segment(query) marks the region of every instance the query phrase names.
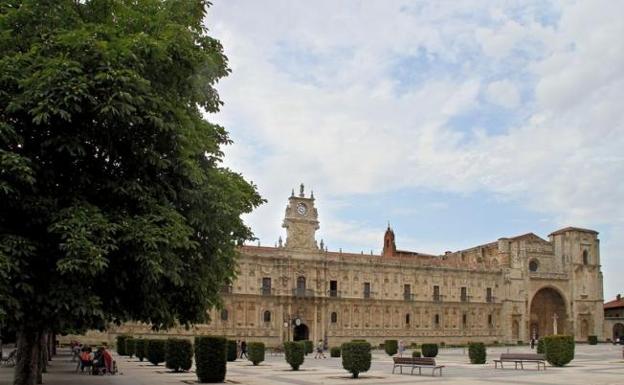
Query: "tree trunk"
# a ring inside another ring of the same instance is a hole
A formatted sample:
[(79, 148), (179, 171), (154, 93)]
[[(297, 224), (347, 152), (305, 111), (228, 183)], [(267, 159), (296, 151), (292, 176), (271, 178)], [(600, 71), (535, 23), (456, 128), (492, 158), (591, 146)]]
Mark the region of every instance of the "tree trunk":
[(17, 347), (16, 362), (14, 374), (14, 385), (34, 385), (36, 381), (39, 370), (40, 356), (40, 345), (41, 333), (33, 330), (23, 330), (18, 333), (17, 340)]
[(47, 333), (41, 333), (39, 341), (39, 362), (37, 374), (37, 378), (36, 383), (41, 384), (43, 383), (42, 374), (47, 372), (47, 360), (48, 362), (47, 355), (48, 350), (47, 347)]

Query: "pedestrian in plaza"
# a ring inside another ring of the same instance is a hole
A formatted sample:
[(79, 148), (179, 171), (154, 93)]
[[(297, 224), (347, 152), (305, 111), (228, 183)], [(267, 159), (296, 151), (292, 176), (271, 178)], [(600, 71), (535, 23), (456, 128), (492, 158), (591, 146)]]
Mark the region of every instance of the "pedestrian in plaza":
[(405, 350), (405, 344), (403, 340), (399, 340), (398, 347), (399, 353), (399, 355), (401, 358)]
[(316, 351), (314, 358), (315, 359), (324, 359), (326, 358), (323, 351), (323, 340), (319, 340), (317, 344)]
[(242, 359), (243, 357), (248, 358), (247, 353), (247, 344), (245, 340), (242, 340), (241, 343), (241, 349), (240, 358)]

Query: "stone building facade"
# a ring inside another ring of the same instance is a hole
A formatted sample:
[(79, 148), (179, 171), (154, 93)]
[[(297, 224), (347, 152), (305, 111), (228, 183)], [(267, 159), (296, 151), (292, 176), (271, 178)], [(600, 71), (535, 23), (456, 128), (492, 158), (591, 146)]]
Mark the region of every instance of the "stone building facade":
[(603, 292), (598, 233), (592, 230), (568, 227), (551, 233), (547, 241), (531, 233), (495, 241), (464, 250), (437, 255), (397, 250), (394, 231), (388, 226), (384, 236), (383, 252), (379, 255), (327, 251), (322, 242), (318, 245), (314, 233), (320, 228), (314, 196), (305, 196), (302, 185), (299, 195), (290, 195), (283, 223), (287, 233), (286, 241), (274, 247), (242, 246), (238, 277), (234, 285), (224, 291), (225, 309), (211, 311), (210, 332), (236, 338), (263, 341), (269, 345), (277, 345), (288, 339), (326, 340), (331, 346), (356, 338), (364, 338), (376, 344), (390, 338), (419, 342), (464, 343), (468, 341), (505, 342), (528, 341), (532, 335), (574, 334), (577, 340), (586, 340), (588, 335), (603, 336)]
[(604, 339), (607, 341), (617, 341), (624, 338), (624, 299), (619, 293), (615, 299), (605, 303), (604, 306)]
[[(600, 268), (600, 249), (596, 231), (570, 227), (555, 231), (545, 240), (532, 233), (506, 238), (464, 250), (435, 255), (397, 249), (393, 230), (388, 225), (384, 237), (383, 251), (379, 255), (330, 251), (314, 237), (320, 223), (314, 197), (305, 195), (302, 185), (299, 194), (292, 193), (288, 201), (283, 222), (287, 235), (285, 242), (280, 241), (275, 247), (245, 246), (241, 248), (238, 277), (232, 286), (223, 290), (224, 308), (211, 310), (211, 323), (187, 329), (173, 330), (171, 334), (209, 334), (224, 335), (231, 339), (244, 339), (264, 342), (269, 346), (281, 345), (282, 341), (304, 339), (325, 340), (330, 347), (356, 338), (364, 338), (376, 344), (386, 339), (402, 339), (408, 342), (464, 343), (473, 341), (514, 343), (553, 333), (572, 334), (581, 342), (589, 335), (603, 336), (603, 280)], [(127, 324), (111, 333), (128, 332), (141, 335), (149, 332), (147, 326)]]

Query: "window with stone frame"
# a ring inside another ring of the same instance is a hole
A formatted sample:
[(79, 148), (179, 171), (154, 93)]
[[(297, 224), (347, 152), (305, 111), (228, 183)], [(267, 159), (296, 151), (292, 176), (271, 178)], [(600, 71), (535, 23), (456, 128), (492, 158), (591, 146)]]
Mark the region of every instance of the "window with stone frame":
[(220, 315), (221, 320), (223, 321), (227, 321), (229, 316), (228, 311), (227, 309), (222, 309)]
[(337, 323), (337, 312), (332, 312), (330, 316), (330, 320), (333, 324)]
[(263, 321), (266, 323), (270, 323), (271, 321), (271, 312), (267, 310), (263, 312)]

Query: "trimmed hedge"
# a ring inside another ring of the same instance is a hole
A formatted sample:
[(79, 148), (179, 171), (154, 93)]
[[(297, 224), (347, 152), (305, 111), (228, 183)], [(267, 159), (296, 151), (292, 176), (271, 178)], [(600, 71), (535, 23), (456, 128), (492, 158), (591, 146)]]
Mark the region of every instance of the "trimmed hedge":
[(545, 353), (544, 338), (540, 338), (538, 341), (537, 346), (537, 353), (539, 354), (543, 354)]
[(126, 356), (127, 355), (126, 350), (126, 342), (125, 344), (126, 339), (130, 337), (131, 336), (125, 335), (118, 335), (116, 338), (116, 348), (118, 355), (122, 356)]
[(415, 358), (420, 358), (421, 356), (421, 352), (417, 350), (414, 350), (412, 353), (412, 357)]
[(563, 335), (553, 335), (544, 337), (545, 357), (546, 359), (551, 365), (560, 367), (565, 365), (574, 359), (575, 349), (575, 342), (573, 336)]
[(312, 353), (313, 351), (314, 346), (312, 341), (310, 340), (304, 340), (301, 342), (303, 342), (305, 349), (305, 355)]
[(195, 351), (196, 372), (199, 383), (219, 383), (225, 381), (227, 358), (227, 341), (224, 337), (206, 336), (196, 336), (194, 353)]
[(598, 343), (598, 337), (595, 335), (592, 335), (588, 336), (588, 344), (591, 345), (597, 345)]
[(425, 343), (421, 345), (421, 349), (423, 357), (436, 357), (438, 353), (438, 344), (433, 344)]
[(341, 351), (340, 347), (331, 347), (330, 352), (330, 357), (341, 357)]
[(391, 356), (395, 355), (398, 351), (398, 341), (396, 340), (386, 340), (384, 343), (384, 349), (386, 353), (390, 356)]
[(469, 357), (471, 364), (485, 364), (486, 360), (486, 348), (484, 343), (479, 342), (477, 343), (468, 343), (468, 349)]
[(175, 371), (176, 372), (183, 371), (187, 371), (192, 367), (193, 349), (192, 342), (186, 339), (169, 338), (166, 343), (165, 363), (166, 367)]
[(237, 358), (237, 342), (234, 340), (228, 340), (227, 343), (227, 361), (231, 362), (236, 360)]
[(146, 357), (153, 365), (157, 365), (160, 363), (165, 361), (165, 352), (166, 340), (160, 339), (148, 339), (147, 342), (146, 353)]
[(304, 357), (305, 347), (303, 342), (299, 341), (295, 342), (288, 341), (284, 343), (285, 359), (289, 364), (294, 371), (298, 371), (300, 366), (304, 361)]
[(142, 362), (146, 356), (146, 348), (147, 344), (146, 343), (146, 339), (141, 338), (135, 340), (135, 354), (138, 359)]
[(343, 343), (341, 348), (343, 368), (351, 373), (353, 378), (358, 378), (359, 373), (365, 372), (369, 370), (371, 365), (371, 345), (367, 342), (350, 342), (348, 343)]
[(264, 361), (265, 357), (265, 347), (264, 343), (260, 342), (251, 342), (247, 344), (248, 352), (248, 359), (252, 362), (254, 366), (257, 366), (259, 363)]
[(125, 341), (126, 351), (126, 355), (127, 355), (132, 358), (135, 353), (136, 341), (133, 336), (129, 336)]

